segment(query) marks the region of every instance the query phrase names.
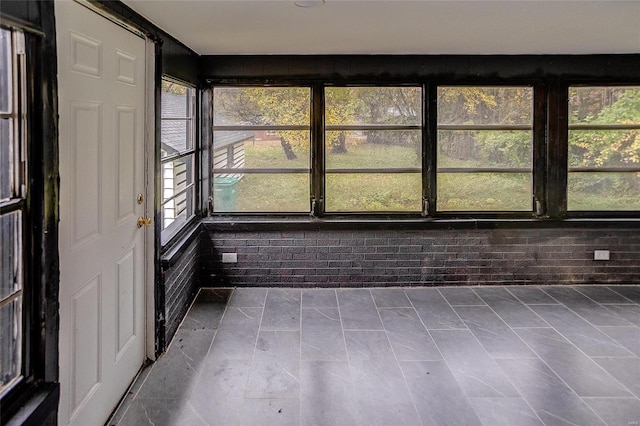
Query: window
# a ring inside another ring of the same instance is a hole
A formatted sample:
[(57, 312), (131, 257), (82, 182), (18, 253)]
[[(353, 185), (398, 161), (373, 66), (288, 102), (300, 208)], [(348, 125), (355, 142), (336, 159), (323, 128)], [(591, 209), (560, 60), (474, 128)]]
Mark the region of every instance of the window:
[(330, 213), (337, 212), (407, 212), (420, 213), (422, 208), (422, 87), (333, 87), (325, 89), (325, 211)]
[(533, 207), (533, 89), (529, 87), (439, 87), (437, 93), (437, 126), (438, 130), (437, 153), (437, 211), (455, 211), (498, 212), (507, 211), (531, 211)]
[(23, 349), (24, 265), (23, 232), (26, 204), (25, 127), (25, 120), (22, 113), (23, 77), (24, 73), (22, 33), (0, 29), (0, 243), (0, 395), (4, 395), (19, 381), (24, 372)]
[(569, 92), (569, 128), (567, 209), (576, 211), (585, 210), (597, 211), (626, 210), (640, 210), (640, 87), (570, 87)]
[(214, 189), (213, 200), (214, 212), (277, 212), (297, 213), (310, 211), (310, 89), (302, 87), (217, 87), (213, 93), (214, 112), (213, 127), (213, 155)]
[(162, 243), (166, 242), (194, 215), (195, 197), (195, 189), (194, 185), (196, 161), (195, 154), (196, 145), (195, 140), (195, 110), (196, 106), (195, 89), (164, 77), (162, 81), (161, 102), (162, 119), (161, 126), (161, 195)]

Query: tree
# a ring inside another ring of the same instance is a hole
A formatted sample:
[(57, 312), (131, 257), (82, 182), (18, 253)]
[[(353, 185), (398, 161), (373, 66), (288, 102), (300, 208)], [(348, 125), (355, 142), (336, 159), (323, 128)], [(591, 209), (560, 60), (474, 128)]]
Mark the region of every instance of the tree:
[[(309, 125), (310, 119), (310, 93), (308, 88), (257, 87), (253, 88), (217, 88), (214, 92), (214, 107), (218, 114), (223, 115), (238, 124), (261, 125), (278, 125), (282, 126), (295, 125)], [(309, 147), (309, 132), (294, 130), (279, 130), (278, 134), (283, 151), (287, 159), (292, 160), (297, 159), (294, 147)]]

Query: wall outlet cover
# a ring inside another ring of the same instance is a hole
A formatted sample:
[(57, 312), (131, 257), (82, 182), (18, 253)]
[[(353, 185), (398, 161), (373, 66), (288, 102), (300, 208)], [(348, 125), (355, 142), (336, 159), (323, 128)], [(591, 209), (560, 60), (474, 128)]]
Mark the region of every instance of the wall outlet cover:
[(610, 260), (610, 251), (608, 250), (594, 250), (594, 260), (599, 260), (603, 261)]
[(237, 253), (222, 253), (222, 263), (237, 263)]

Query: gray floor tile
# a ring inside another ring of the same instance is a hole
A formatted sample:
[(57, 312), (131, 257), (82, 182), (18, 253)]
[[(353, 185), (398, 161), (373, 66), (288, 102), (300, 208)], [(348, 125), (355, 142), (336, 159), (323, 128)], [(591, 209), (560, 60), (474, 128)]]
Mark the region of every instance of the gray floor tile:
[[(267, 289), (237, 288), (224, 308), (225, 292), (214, 289), (201, 292), (167, 352), (142, 376), (110, 424), (203, 425), (394, 425), (526, 425), (531, 424), (574, 425), (633, 424), (640, 399), (640, 305), (630, 300), (640, 300), (640, 286), (610, 286), (542, 287), (572, 307), (568, 308), (537, 287), (512, 286), (441, 289), (455, 306), (455, 311), (437, 288), (347, 289), (273, 289), (268, 301)], [(281, 331), (263, 329), (295, 327), (295, 310), (300, 329)], [(625, 326), (598, 325), (610, 323), (610, 318), (624, 321)], [(534, 356), (534, 358), (504, 359), (508, 357)], [(524, 351), (517, 339), (525, 341)], [(308, 360), (325, 358), (339, 361)], [(484, 302), (469, 296), (469, 291)]]
[(614, 313), (619, 316), (638, 327), (640, 327), (640, 305), (606, 305), (606, 308)]
[(405, 289), (406, 293), (424, 324), (427, 329), (467, 329), (462, 321), (436, 288), (420, 288), (418, 289)]
[(376, 305), (379, 308), (412, 307), (411, 303), (402, 288), (387, 288), (383, 289), (370, 289)]
[(290, 398), (299, 398), (300, 386), (300, 331), (260, 331), (244, 398), (265, 398), (269, 399)]
[(171, 389), (171, 396), (174, 400), (187, 398), (193, 389), (199, 373), (203, 367), (204, 362), (215, 332), (207, 330), (178, 330), (166, 353), (159, 358), (153, 366), (136, 397), (146, 399), (161, 399), (167, 397), (167, 389)]
[(261, 324), (261, 330), (300, 330), (301, 293), (300, 289), (275, 289), (271, 288), (268, 292), (265, 304), (263, 316)]
[(356, 403), (348, 362), (318, 361), (302, 361), (301, 366), (301, 378), (300, 415), (301, 425), (333, 426), (349, 426), (358, 425), (363, 417)]
[(443, 287), (438, 289), (450, 305), (454, 306), (459, 305), (485, 305), (485, 302), (476, 295), (472, 288), (468, 287)]
[(267, 288), (241, 288), (235, 288), (229, 302), (229, 307), (264, 307), (265, 302), (268, 290)]
[(572, 343), (589, 356), (632, 356), (633, 354), (603, 333), (594, 326), (564, 306), (560, 305), (551, 306), (549, 305), (544, 306), (532, 306), (533, 310)]
[(245, 404), (242, 411), (240, 426), (271, 426), (275, 425), (282, 426), (296, 426), (300, 424), (299, 414), (300, 410), (298, 399), (258, 399), (256, 400), (245, 400)]
[(530, 329), (517, 329), (516, 332), (549, 367), (574, 391), (581, 397), (626, 397), (631, 396), (622, 386), (603, 370), (590, 358), (585, 355), (553, 329), (535, 328)]
[(476, 413), (481, 420), (483, 425), (488, 426), (532, 426), (536, 425), (541, 426), (544, 425), (523, 398), (472, 398), (470, 401)]
[(636, 398), (584, 398), (585, 402), (609, 425), (616, 426), (637, 426), (640, 422), (640, 401)]
[(510, 326), (513, 327), (548, 327), (547, 323), (503, 287), (480, 287), (473, 290)]
[(219, 359), (214, 363), (208, 364), (201, 374), (197, 384), (188, 401), (190, 408), (210, 425), (231, 425), (238, 424), (244, 401), (244, 396), (250, 369), (250, 360), (241, 360)]
[(428, 360), (437, 360), (442, 359), (442, 356), (425, 328), (413, 308), (385, 308), (379, 310), (388, 337), (397, 359), (401, 361)]
[(635, 303), (640, 304), (640, 286), (636, 285), (635, 286), (623, 285), (616, 286), (609, 286), (610, 289), (623, 296), (629, 300), (633, 301)]
[(554, 287), (545, 288), (545, 292), (568, 307), (593, 325), (600, 326), (622, 326), (631, 324), (623, 318), (613, 313), (609, 310), (585, 296), (571, 287), (552, 286)]
[(640, 359), (636, 358), (594, 358), (594, 361), (616, 379), (637, 397), (640, 398)]
[(401, 362), (401, 367), (407, 382), (421, 420), (423, 425), (454, 426), (463, 425), (467, 426), (480, 425), (481, 423), (466, 397), (444, 361), (419, 361), (417, 362)]
[(183, 425), (187, 424), (195, 426), (206, 425), (206, 423), (200, 419), (188, 409), (186, 400), (176, 399), (137, 399), (131, 404), (124, 417), (118, 424), (120, 426), (134, 426), (145, 425), (168, 426)]
[(433, 330), (431, 334), (436, 344), (440, 350), (451, 371), (467, 397), (515, 397), (519, 395), (507, 378), (472, 334), (469, 330)]
[(361, 422), (365, 424), (388, 425), (419, 425), (420, 421), (398, 364), (394, 356), (384, 331), (345, 331), (345, 336), (354, 390), (355, 399), (358, 406), (358, 412), (363, 414)]
[(301, 354), (301, 360), (347, 361), (346, 351), (340, 318), (339, 311), (337, 308), (302, 308)]
[(546, 304), (558, 304), (559, 302), (555, 300), (542, 291), (541, 287), (535, 286), (510, 286), (505, 288), (523, 303), (527, 305)]
[(182, 329), (190, 329), (195, 330), (204, 329), (213, 330), (217, 329), (225, 310), (229, 299), (232, 293), (232, 289), (216, 289), (202, 288), (198, 294), (180, 327)]
[(583, 294), (598, 303), (605, 304), (626, 304), (633, 303), (628, 299), (616, 292), (609, 288), (605, 286), (599, 285), (591, 285), (587, 286), (578, 286), (574, 287), (577, 291)]
[(228, 307), (213, 341), (210, 351), (208, 355), (208, 359), (238, 359), (251, 360), (254, 354), (257, 337), (262, 316), (263, 308), (248, 308)]
[(496, 360), (500, 366), (514, 384), (527, 402), (534, 410), (543, 423), (549, 425), (584, 425), (595, 426), (604, 424), (586, 404), (568, 387), (539, 359), (522, 359), (518, 360)]
[(351, 289), (347, 290), (337, 291), (340, 313), (344, 330), (382, 330), (383, 328), (378, 312), (369, 289)]
[(302, 289), (302, 307), (319, 308), (338, 308), (337, 302), (336, 291), (333, 289)]
[(600, 327), (598, 329), (611, 338), (637, 356), (640, 357), (640, 328), (634, 327)]
[(531, 358), (536, 356), (526, 345), (501, 318), (497, 316), (491, 308), (487, 306), (459, 306), (453, 307), (492, 358)]

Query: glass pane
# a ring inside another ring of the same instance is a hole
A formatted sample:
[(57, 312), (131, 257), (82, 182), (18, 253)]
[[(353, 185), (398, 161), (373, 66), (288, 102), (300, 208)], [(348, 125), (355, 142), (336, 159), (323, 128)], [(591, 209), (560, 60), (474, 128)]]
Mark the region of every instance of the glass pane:
[(335, 131), (327, 132), (325, 138), (326, 165), (327, 169), (336, 168), (356, 169), (361, 168), (421, 168), (421, 130), (408, 130), (406, 131), (351, 131), (347, 132)]
[(0, 254), (0, 272), (1, 276), (0, 287), (0, 300), (4, 299), (22, 288), (22, 277), (21, 220), (21, 212), (18, 211), (0, 216)]
[(18, 297), (12, 302), (0, 308), (0, 394), (5, 390), (10, 388), (12, 383), (21, 376), (21, 367), (22, 325), (22, 298)]
[(522, 173), (439, 173), (438, 177), (437, 192), (437, 211), (532, 211), (532, 175)]
[(489, 168), (501, 168), (532, 167), (533, 162), (532, 157), (533, 146), (532, 135), (531, 131), (462, 131), (440, 130), (438, 134), (438, 155), (437, 160), (438, 168), (451, 167), (473, 168), (478, 167)]
[(256, 87), (219, 87), (214, 89), (214, 125), (310, 125), (310, 88)]
[(438, 124), (479, 125), (531, 125), (533, 118), (532, 108), (533, 102), (533, 89), (529, 87), (461, 87), (439, 87), (437, 91), (438, 115)]
[(309, 174), (239, 174), (237, 175), (216, 175), (214, 179), (214, 212), (310, 212)]
[(166, 80), (162, 80), (161, 97), (162, 117), (186, 118), (191, 116), (191, 106), (190, 106), (193, 90), (193, 89), (180, 84), (171, 82)]
[(422, 125), (422, 91), (420, 87), (337, 87), (325, 89), (326, 117), (324, 122), (328, 125)]
[(183, 190), (189, 185), (193, 183), (193, 178), (192, 157), (189, 156), (170, 162), (162, 164), (163, 202), (172, 197)]
[(193, 137), (192, 122), (189, 120), (161, 120), (161, 146), (162, 158), (184, 152), (193, 149)]
[(640, 124), (640, 87), (570, 87), (569, 92), (569, 114), (570, 124)]
[(421, 174), (326, 174), (326, 203), (325, 211), (331, 212), (420, 212), (422, 208), (421, 203), (422, 195)]
[(163, 243), (166, 238), (166, 233), (171, 234), (172, 229), (177, 229), (189, 218), (193, 215), (193, 209), (194, 201), (193, 194), (194, 188), (192, 187), (181, 193), (174, 198), (165, 201), (162, 205), (161, 213), (163, 230), (166, 230), (163, 234)]
[(11, 135), (11, 119), (0, 119), (0, 200), (10, 199), (13, 194), (12, 186), (13, 174), (12, 149), (13, 145)]
[(600, 172), (594, 173), (580, 172), (582, 173), (568, 173), (568, 210), (590, 210), (597, 211), (620, 210), (640, 210), (640, 173), (631, 172), (619, 173)]
[(11, 113), (12, 107), (12, 77), (11, 32), (5, 29), (0, 29), (0, 112), (5, 113)]
[(214, 136), (214, 169), (227, 168), (264, 168), (269, 169), (310, 168), (310, 131), (215, 131)]
[(569, 130), (569, 167), (605, 167), (640, 168), (640, 130)]

